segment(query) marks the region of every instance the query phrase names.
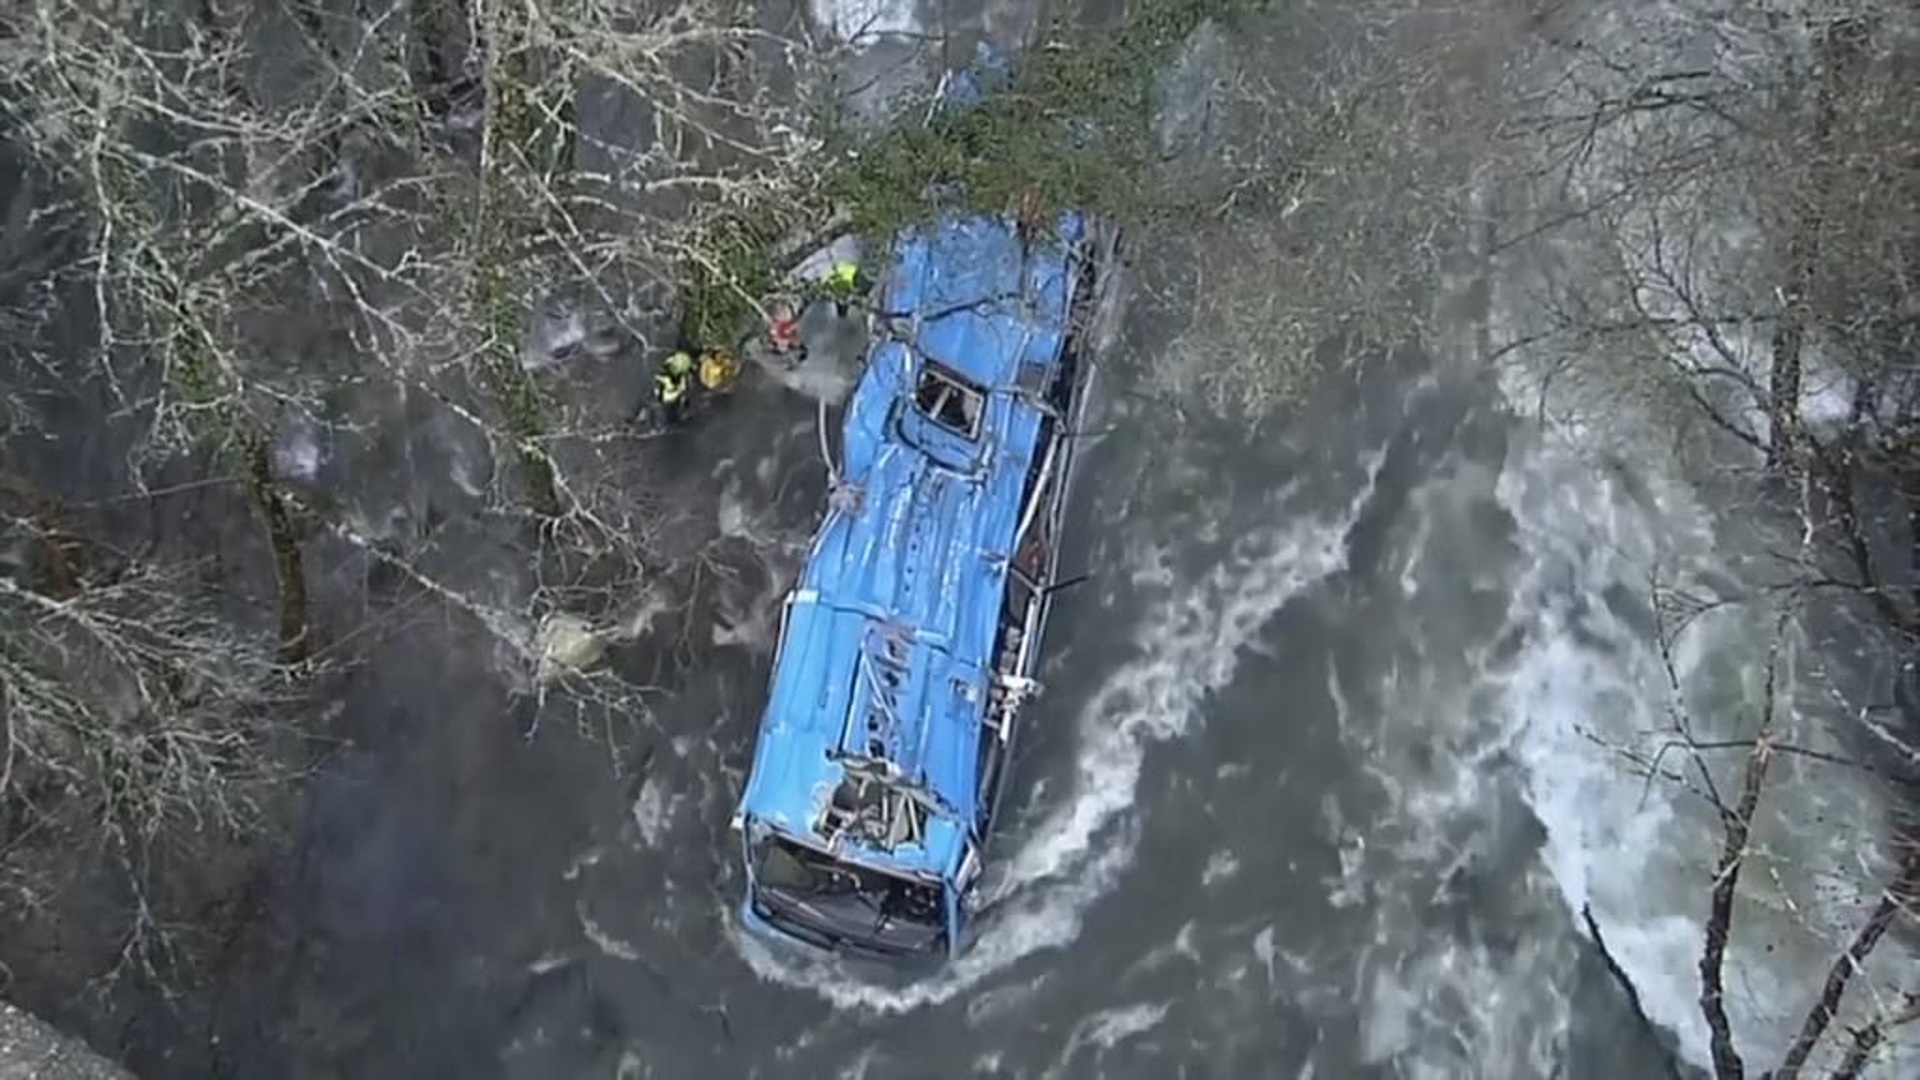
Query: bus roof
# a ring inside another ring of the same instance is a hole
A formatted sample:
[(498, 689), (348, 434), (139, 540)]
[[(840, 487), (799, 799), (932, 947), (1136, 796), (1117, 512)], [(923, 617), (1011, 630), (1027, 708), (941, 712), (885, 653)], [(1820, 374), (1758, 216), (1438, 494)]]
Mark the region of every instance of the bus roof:
[(841, 495), (834, 498), (792, 596), (742, 812), (817, 845), (862, 811), (846, 782), (850, 773), (882, 779), (865, 798), (892, 802), (887, 827), (843, 830), (839, 851), (862, 863), (907, 873), (951, 875), (986, 792), (978, 790), (987, 691), (1009, 567), (1045, 410), (1038, 396), (1062, 362), (1083, 220), (1071, 213), (1025, 244), (1010, 221), (987, 217), (948, 217), (897, 236), (880, 304), (884, 326), (843, 419)]

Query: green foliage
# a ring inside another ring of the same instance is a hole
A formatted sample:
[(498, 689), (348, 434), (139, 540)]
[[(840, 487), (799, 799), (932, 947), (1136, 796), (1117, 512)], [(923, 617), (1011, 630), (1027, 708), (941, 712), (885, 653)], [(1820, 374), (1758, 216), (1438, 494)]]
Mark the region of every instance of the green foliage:
[(243, 415), (233, 387), (219, 365), (215, 345), (195, 319), (192, 307), (184, 300), (177, 300), (163, 340), (167, 389), (188, 435), (201, 444), (224, 453), (250, 428), (249, 419)]
[(530, 285), (519, 270), (526, 262), (519, 238), (524, 232), (508, 192), (494, 185), (504, 178), (494, 177), (481, 196), (484, 202), (474, 250), (475, 313), (482, 321), (487, 343), (480, 356), (481, 370), (489, 393), (501, 414), (525, 488), (528, 507), (545, 518), (558, 516), (561, 510), (552, 464), (541, 444), (545, 436), (542, 398), (538, 387), (520, 362), (519, 347), (527, 326)]
[(762, 199), (713, 209), (697, 231), (696, 239), (681, 259), (681, 334), (684, 341), (697, 349), (732, 345), (743, 329), (759, 315), (756, 305), (778, 287), (770, 253), (794, 230), (825, 215), (824, 208), (815, 201)]
[[(726, 344), (758, 315), (755, 304), (776, 287), (770, 253), (796, 229), (843, 212), (853, 230), (881, 237), (927, 217), (944, 199), (964, 208), (989, 213), (1052, 212), (1072, 207), (1128, 220), (1155, 211), (1147, 176), (1154, 75), (1203, 20), (1262, 4), (1268, 0), (1147, 0), (1117, 32), (1075, 45), (1050, 45), (1022, 57), (1012, 85), (969, 108), (940, 112), (925, 122), (906, 121), (877, 136), (857, 134), (828, 123), (826, 172), (788, 200), (762, 199), (716, 212), (697, 230), (681, 267), (682, 336), (695, 345)], [(1068, 27), (1055, 27), (1056, 39), (1068, 36)]]
[(576, 89), (564, 72), (544, 73), (531, 50), (523, 48), (504, 52), (494, 73), (494, 91), (498, 102), (488, 117), (492, 128), (492, 152), (509, 160), (516, 171), (550, 180), (563, 171), (572, 160)]
[(830, 196), (851, 212), (855, 228), (882, 235), (926, 216), (936, 191), (952, 192), (968, 208), (989, 212), (1011, 212), (1032, 201), (1042, 208), (1076, 207), (1115, 213), (1135, 202), (1135, 177), (1119, 147), (1098, 130), (1076, 140), (1070, 118), (1041, 109), (1027, 99), (986, 103), (974, 109), (937, 117), (930, 124), (900, 129), (857, 155), (831, 178)]
[(548, 181), (570, 154), (564, 130), (571, 117), (555, 103), (572, 97), (564, 81), (565, 94), (536, 78), (533, 52), (510, 42), (508, 26), (492, 26), (500, 51), (490, 88), (495, 100), (486, 117), (487, 167), (479, 178), (478, 207), (471, 244), (474, 278), (474, 309), (487, 343), (479, 358), (484, 382), (505, 423), (530, 510), (543, 517), (557, 517), (562, 510), (553, 464), (542, 444), (547, 435), (540, 389), (520, 361), (520, 344), (525, 336), (535, 284), (528, 279), (531, 239), (543, 233), (548, 206), (525, 189), (526, 183)]
[(829, 178), (830, 197), (851, 212), (856, 227), (882, 235), (926, 216), (930, 191), (953, 191), (966, 209), (1003, 214), (1025, 208), (1045, 213), (1075, 207), (1129, 220), (1156, 210), (1145, 175), (1150, 164), (1152, 100), (1155, 76), (1201, 22), (1255, 6), (1266, 0), (1152, 0), (1132, 13), (1118, 32), (1075, 45), (1048, 46), (1022, 58), (1012, 86), (971, 108), (943, 112), (924, 124), (905, 124), (863, 144), (842, 139), (841, 164)]

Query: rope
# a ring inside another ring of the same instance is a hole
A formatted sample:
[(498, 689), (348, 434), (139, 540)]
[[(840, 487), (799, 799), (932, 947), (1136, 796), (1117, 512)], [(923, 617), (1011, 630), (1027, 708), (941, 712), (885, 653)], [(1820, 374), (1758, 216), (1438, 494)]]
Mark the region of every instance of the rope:
[(828, 472), (830, 489), (838, 489), (841, 485), (840, 475), (831, 453), (827, 425), (827, 403), (825, 397), (817, 398), (817, 429), (820, 453)]

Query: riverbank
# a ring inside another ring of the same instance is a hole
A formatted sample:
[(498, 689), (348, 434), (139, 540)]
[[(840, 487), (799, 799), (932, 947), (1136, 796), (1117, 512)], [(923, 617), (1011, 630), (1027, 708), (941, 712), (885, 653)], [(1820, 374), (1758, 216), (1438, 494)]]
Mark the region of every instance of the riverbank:
[(133, 1080), (132, 1075), (76, 1040), (62, 1034), (43, 1022), (7, 1003), (0, 1001), (0, 1080)]

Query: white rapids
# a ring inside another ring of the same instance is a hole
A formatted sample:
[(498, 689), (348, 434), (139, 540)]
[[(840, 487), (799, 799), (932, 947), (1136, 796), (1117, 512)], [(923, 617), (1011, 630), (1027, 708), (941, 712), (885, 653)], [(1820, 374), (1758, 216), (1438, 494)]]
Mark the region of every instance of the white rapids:
[[(1274, 494), (1274, 530), (1241, 538), (1225, 561), (1195, 579), (1182, 578), (1163, 548), (1141, 551), (1132, 583), (1157, 598), (1137, 625), (1135, 659), (1114, 672), (1081, 711), (1076, 726), (1076, 769), (1070, 794), (1040, 819), (1026, 825), (1018, 847), (1001, 855), (1001, 874), (987, 898), (976, 945), (935, 978), (904, 988), (862, 983), (831, 962), (794, 966), (745, 933), (735, 935), (744, 956), (762, 977), (811, 989), (843, 1007), (895, 1013), (949, 1000), (1028, 956), (1072, 944), (1088, 907), (1113, 888), (1132, 864), (1138, 828), (1136, 794), (1145, 757), (1152, 745), (1179, 737), (1204, 718), (1202, 706), (1209, 693), (1229, 683), (1253, 638), (1287, 602), (1344, 568), (1345, 538), (1373, 490), (1369, 481), (1342, 511), (1324, 518), (1283, 513), (1292, 488)], [(1377, 476), (1378, 455), (1367, 472)]]

